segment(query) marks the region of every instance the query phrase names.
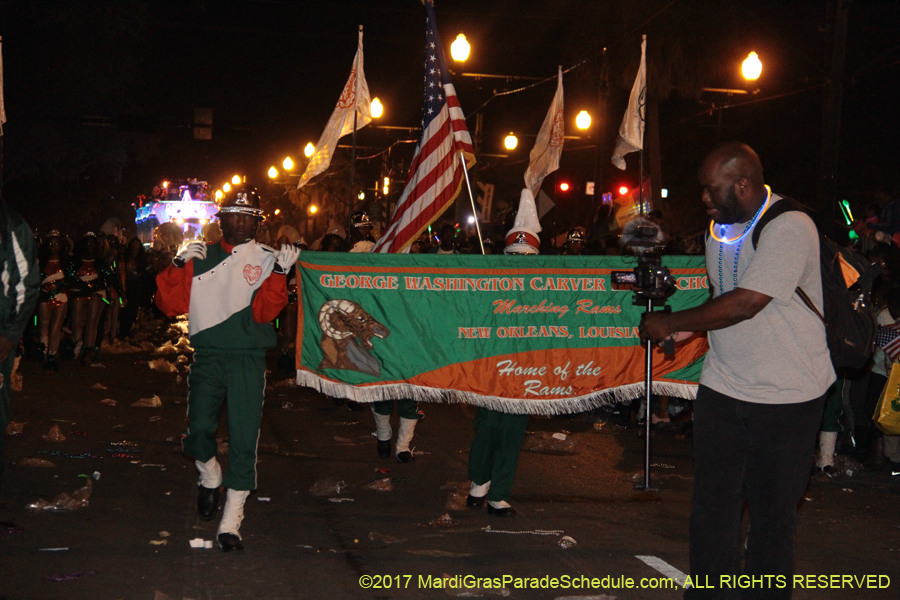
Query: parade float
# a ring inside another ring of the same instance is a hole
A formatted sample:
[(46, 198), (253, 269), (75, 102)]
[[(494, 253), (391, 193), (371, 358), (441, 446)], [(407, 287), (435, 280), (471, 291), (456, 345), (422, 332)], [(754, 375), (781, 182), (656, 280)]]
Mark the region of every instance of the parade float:
[(159, 185), (154, 187), (151, 194), (139, 196), (135, 205), (137, 236), (145, 245), (152, 244), (158, 229), (162, 224), (171, 223), (181, 231), (185, 240), (199, 237), (205, 225), (213, 220), (219, 209), (208, 183), (194, 179), (173, 181), (164, 181)]

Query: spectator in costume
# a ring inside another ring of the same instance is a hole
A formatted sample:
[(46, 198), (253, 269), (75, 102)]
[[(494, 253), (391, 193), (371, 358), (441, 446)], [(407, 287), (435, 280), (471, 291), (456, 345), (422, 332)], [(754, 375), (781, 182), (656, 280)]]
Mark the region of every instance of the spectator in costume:
[(41, 283), (38, 301), (38, 320), (40, 340), (40, 349), (44, 356), (43, 370), (59, 372), (59, 364), (57, 354), (59, 349), (62, 328), (67, 314), (68, 304), (68, 287), (77, 286), (81, 283), (68, 269), (68, 255), (67, 248), (59, 232), (53, 229), (48, 235), (41, 250), (39, 263)]
[(100, 350), (97, 340), (98, 328), (106, 303), (118, 302), (123, 293), (120, 280), (114, 273), (110, 264), (100, 256), (100, 246), (97, 236), (89, 231), (76, 247), (76, 259), (72, 264), (73, 273), (81, 282), (78, 287), (72, 289), (73, 298), (70, 321), (75, 348), (75, 355), (86, 367), (99, 360)]

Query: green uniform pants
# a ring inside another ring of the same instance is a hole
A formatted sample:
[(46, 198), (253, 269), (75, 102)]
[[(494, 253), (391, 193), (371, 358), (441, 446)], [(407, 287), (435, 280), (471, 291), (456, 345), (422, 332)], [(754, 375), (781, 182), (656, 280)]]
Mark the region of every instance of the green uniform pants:
[[(424, 417), (424, 413), (418, 409), (418, 402), (411, 399), (401, 399), (396, 401), (398, 414), (402, 418), (413, 420), (420, 420)], [(393, 410), (393, 405), (395, 401), (388, 400), (386, 401), (373, 402), (373, 410), (376, 414), (388, 416), (392, 414)]]
[(476, 433), (470, 450), (468, 470), (468, 474), (473, 483), (481, 485), (490, 480), (491, 484), (486, 500), (497, 502), (507, 500), (510, 495), (520, 450), (528, 424), (528, 415), (510, 414), (479, 407), (474, 422)]
[(0, 364), (0, 376), (2, 376), (2, 382), (0, 382), (0, 476), (2, 476), (4, 461), (5, 433), (8, 424), (10, 420), (10, 385), (11, 373), (15, 357), (15, 351), (13, 350), (8, 358)]
[(228, 467), (224, 472), (223, 484), (226, 488), (243, 491), (257, 489), (256, 472), (257, 450), (265, 388), (265, 350), (254, 349), (237, 352), (196, 351), (188, 380), (189, 387), (188, 406), (189, 428), (183, 442), (184, 453), (203, 463), (216, 456), (217, 446), (215, 436), (218, 426), (222, 403), (226, 401), (229, 442)]

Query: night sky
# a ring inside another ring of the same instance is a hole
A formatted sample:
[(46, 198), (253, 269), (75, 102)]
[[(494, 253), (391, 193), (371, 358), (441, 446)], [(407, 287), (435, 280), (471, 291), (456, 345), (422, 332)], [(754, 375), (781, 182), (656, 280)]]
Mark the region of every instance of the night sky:
[[(300, 160), (305, 143), (317, 140), (347, 78), (356, 47), (357, 25), (364, 25), (365, 71), (370, 89), (387, 106), (381, 125), (416, 127), (420, 119), (425, 14), (420, 0), (243, 1), (91, 0), (0, 1), (0, 33), (3, 37), (4, 93), (8, 122), (4, 127), (4, 197), (37, 228), (62, 227), (78, 234), (112, 216), (132, 221), (131, 202), (164, 178), (195, 177), (220, 185), (235, 172), (264, 184), (266, 169), (288, 155)], [(446, 50), (460, 31), (472, 43), (472, 59), (454, 71), (553, 78), (557, 66), (581, 65), (564, 75), (568, 134), (577, 135), (573, 116), (584, 108), (596, 117), (590, 139), (568, 140), (558, 178), (572, 179), (576, 189), (549, 216), (557, 228), (585, 215), (584, 181), (599, 178), (601, 191), (638, 183), (637, 159), (628, 156), (629, 170), (621, 174), (608, 161), (637, 65), (641, 33), (648, 34), (648, 85), (659, 106), (663, 183), (670, 191), (669, 211), (703, 222), (695, 173), (703, 154), (715, 144), (717, 118), (710, 105), (726, 99), (700, 91), (701, 87), (744, 88), (738, 65), (751, 49), (759, 53), (764, 65), (757, 95), (731, 98), (733, 104), (753, 99), (754, 104), (724, 109), (721, 138), (745, 140), (759, 151), (772, 186), (803, 201), (816, 202), (824, 93), (830, 67), (829, 1), (650, 0), (642, 2), (496, 0), (436, 0), (437, 20)], [(900, 3), (883, 0), (850, 3), (838, 192), (863, 208), (879, 185), (898, 187), (897, 174)], [(517, 198), (530, 149), (555, 89), (553, 80), (520, 93), (490, 100), (493, 93), (534, 83), (457, 77), (453, 80), (467, 116), (484, 104), (483, 155), (505, 154), (500, 141), (510, 130), (519, 134), (520, 147), (506, 158), (480, 158), (476, 177), (496, 184), (498, 201)], [(359, 133), (360, 156), (375, 154), (397, 139), (415, 139), (418, 134), (367, 128)], [(191, 125), (196, 107), (213, 108), (213, 140), (193, 140)], [(380, 159), (358, 163), (359, 178), (371, 186), (383, 167)], [(407, 143), (392, 154), (392, 169), (401, 168), (413, 145)], [(553, 192), (552, 175), (543, 188)]]

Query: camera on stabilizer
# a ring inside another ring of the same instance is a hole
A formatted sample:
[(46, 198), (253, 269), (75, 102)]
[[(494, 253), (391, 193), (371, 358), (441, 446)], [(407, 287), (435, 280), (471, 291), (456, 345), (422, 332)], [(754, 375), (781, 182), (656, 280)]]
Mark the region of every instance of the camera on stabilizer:
[(637, 256), (639, 264), (631, 271), (613, 271), (611, 275), (613, 283), (634, 286), (634, 304), (643, 304), (648, 300), (664, 301), (675, 292), (675, 281), (668, 268), (662, 266), (662, 254), (666, 241), (664, 233), (655, 223), (643, 218), (636, 218), (625, 225), (619, 242), (623, 249)]

